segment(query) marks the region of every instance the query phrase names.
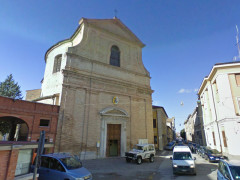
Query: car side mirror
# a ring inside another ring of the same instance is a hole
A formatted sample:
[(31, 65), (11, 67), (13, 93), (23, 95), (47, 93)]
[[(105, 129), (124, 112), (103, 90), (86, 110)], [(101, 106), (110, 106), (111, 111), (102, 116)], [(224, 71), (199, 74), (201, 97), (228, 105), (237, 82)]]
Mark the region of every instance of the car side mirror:
[(170, 157), (170, 160), (172, 160), (172, 157)]
[(196, 157), (194, 157), (194, 160), (196, 160)]

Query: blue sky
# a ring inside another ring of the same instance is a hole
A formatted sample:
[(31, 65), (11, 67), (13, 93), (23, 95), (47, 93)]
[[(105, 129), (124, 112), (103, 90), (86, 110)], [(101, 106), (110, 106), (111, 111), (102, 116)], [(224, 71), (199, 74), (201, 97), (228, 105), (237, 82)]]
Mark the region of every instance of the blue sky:
[(147, 46), (143, 49), (143, 61), (151, 76), (151, 86), (154, 91), (153, 96), (153, 104), (163, 106), (170, 117), (175, 116), (176, 120), (177, 130), (180, 131), (183, 127), (183, 122), (196, 106), (197, 95), (195, 91), (199, 88), (204, 77), (208, 74), (215, 63), (226, 62), (232, 61), (232, 58), (237, 55), (236, 40), (236, 32), (235, 25), (240, 26), (240, 0), (234, 0), (229, 1), (223, 0), (153, 0), (149, 1), (145, 0), (90, 0), (86, 1), (76, 0), (55, 0), (47, 1), (33, 0), (35, 1), (25, 0), (12, 1), (6, 0), (0, 0), (0, 81), (3, 81), (11, 72), (15, 80), (19, 83), (24, 94), (26, 90), (41, 88), (40, 80), (43, 78), (45, 65), (44, 56), (47, 49), (57, 42), (70, 37), (74, 32), (78, 26), (78, 22), (82, 17), (91, 18), (113, 18), (114, 14), (114, 9), (118, 9), (117, 17), (137, 35)]

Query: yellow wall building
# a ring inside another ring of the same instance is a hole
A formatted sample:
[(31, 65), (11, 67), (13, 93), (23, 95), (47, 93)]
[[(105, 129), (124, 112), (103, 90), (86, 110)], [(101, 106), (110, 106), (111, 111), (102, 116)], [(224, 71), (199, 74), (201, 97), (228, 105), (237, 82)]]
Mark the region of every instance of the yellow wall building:
[(164, 108), (160, 106), (153, 106), (153, 124), (154, 136), (154, 140), (155, 148), (159, 150), (163, 150), (163, 148), (167, 143), (167, 127), (166, 122), (168, 118), (168, 116)]

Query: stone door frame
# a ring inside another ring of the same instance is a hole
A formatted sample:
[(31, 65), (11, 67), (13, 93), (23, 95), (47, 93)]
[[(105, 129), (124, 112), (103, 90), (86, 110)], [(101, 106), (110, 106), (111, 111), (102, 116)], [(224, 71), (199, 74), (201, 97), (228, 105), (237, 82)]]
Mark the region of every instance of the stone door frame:
[(126, 136), (127, 138), (126, 130), (127, 120), (129, 119), (128, 115), (126, 111), (117, 107), (109, 107), (104, 109), (100, 112), (101, 118), (101, 131), (100, 150), (100, 157), (106, 157), (107, 143), (107, 125), (110, 124), (120, 124), (121, 126), (121, 130), (120, 155), (122, 157), (125, 155), (127, 143)]

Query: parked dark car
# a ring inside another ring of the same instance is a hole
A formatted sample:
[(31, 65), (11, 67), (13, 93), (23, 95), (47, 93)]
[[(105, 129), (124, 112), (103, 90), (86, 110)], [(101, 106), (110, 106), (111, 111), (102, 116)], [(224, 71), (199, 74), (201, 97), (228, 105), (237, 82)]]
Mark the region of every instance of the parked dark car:
[(164, 149), (167, 150), (173, 150), (174, 146), (175, 146), (175, 142), (169, 142), (165, 147)]
[(210, 162), (219, 162), (220, 159), (224, 159), (224, 158), (220, 152), (219, 152), (215, 149), (211, 150), (213, 149), (207, 149), (203, 151), (205, 152), (204, 153), (203, 157), (204, 159), (209, 161)]
[[(83, 167), (81, 161), (77, 158), (73, 156), (69, 155), (65, 153), (55, 153), (51, 154), (43, 155), (41, 157), (41, 164), (38, 170), (39, 175), (38, 179), (41, 180), (50, 180), (55, 179), (53, 180), (62, 179), (74, 180), (79, 179), (88, 180), (92, 180), (92, 175), (87, 169)], [(31, 171), (33, 172), (35, 166), (33, 164), (31, 167)]]
[(202, 158), (204, 155), (205, 151), (207, 147), (205, 146), (200, 146), (199, 151), (198, 149), (198, 153)]

